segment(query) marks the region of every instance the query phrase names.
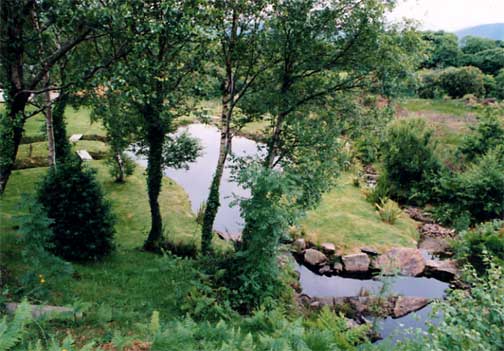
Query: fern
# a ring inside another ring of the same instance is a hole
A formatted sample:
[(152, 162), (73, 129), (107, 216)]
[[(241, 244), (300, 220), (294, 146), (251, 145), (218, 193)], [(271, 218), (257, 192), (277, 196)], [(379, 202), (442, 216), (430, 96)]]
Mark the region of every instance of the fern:
[(23, 300), (21, 304), (19, 304), (16, 310), (14, 318), (9, 322), (6, 315), (0, 323), (0, 351), (6, 351), (10, 350), (20, 342), (25, 332), (25, 328), (28, 323), (32, 321), (31, 308), (27, 301)]

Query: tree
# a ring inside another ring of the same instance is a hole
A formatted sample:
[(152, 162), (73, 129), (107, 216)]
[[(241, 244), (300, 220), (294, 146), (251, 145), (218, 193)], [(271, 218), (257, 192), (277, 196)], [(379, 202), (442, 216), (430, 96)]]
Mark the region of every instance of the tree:
[[(82, 70), (86, 65), (80, 66), (79, 75), (65, 78), (65, 67), (61, 70), (60, 77), (54, 69), (68, 58), (74, 50), (84, 43), (103, 37), (113, 31), (114, 17), (113, 6), (96, 6), (92, 3), (78, 3), (67, 0), (56, 0), (49, 3), (27, 0), (18, 1), (8, 0), (1, 2), (0, 55), (0, 80), (6, 102), (6, 111), (1, 115), (0, 170), (0, 194), (4, 191), (13, 167), (26, 120), (44, 110), (48, 111), (51, 104), (55, 103), (61, 107), (56, 107), (51, 119), (59, 123), (64, 110), (65, 94), (60, 94), (61, 99), (49, 103), (47, 96), (42, 104), (36, 96), (46, 94), (50, 91), (59, 91), (77, 82), (89, 79), (100, 69), (107, 66), (102, 62), (96, 65), (88, 65), (87, 69)], [(62, 138), (61, 124), (57, 124), (54, 135), (55, 143)], [(35, 110), (27, 111), (28, 105), (33, 105)]]
[(471, 36), (465, 36), (461, 41), (461, 48), (463, 53), (469, 55), (476, 54), (482, 51), (493, 49), (497, 48), (497, 41), (490, 39), (481, 37)]
[(456, 35), (442, 31), (434, 32), (428, 31), (423, 33), (423, 39), (431, 45), (430, 54), (428, 58), (422, 63), (422, 68), (444, 68), (452, 66), (457, 67), (460, 63), (460, 57), (462, 53), (458, 44), (458, 39)]
[(202, 251), (207, 254), (212, 250), (211, 243), (214, 223), (220, 203), (220, 185), (226, 161), (231, 149), (233, 134), (233, 113), (239, 102), (248, 92), (251, 86), (269, 62), (262, 57), (261, 52), (262, 38), (264, 34), (263, 26), (266, 20), (269, 5), (267, 1), (247, 0), (225, 0), (211, 2), (212, 29), (216, 32), (216, 44), (217, 48), (215, 65), (217, 66), (218, 78), (221, 83), (221, 114), (219, 124), (221, 133), (219, 155), (212, 181), (203, 218), (202, 233)]
[(140, 1), (130, 1), (123, 9), (127, 30), (117, 35), (130, 43), (130, 55), (113, 67), (114, 71), (101, 77), (102, 88), (113, 97), (121, 112), (113, 118), (134, 118), (139, 139), (147, 156), (147, 185), (151, 218), (151, 227), (143, 249), (150, 251), (159, 251), (163, 243), (163, 231), (162, 218), (158, 200), (162, 185), (162, 170), (166, 164), (180, 166), (196, 157), (195, 148), (174, 148), (178, 150), (191, 150), (191, 154), (167, 153), (182, 158), (177, 160), (167, 160), (165, 151), (175, 149), (166, 146), (167, 142), (173, 145), (165, 135), (173, 131), (172, 119), (186, 112), (185, 106), (191, 81), (191, 74), (199, 65), (198, 55), (202, 53), (199, 37), (200, 31), (197, 1), (160, 0)]
[(483, 96), (485, 92), (484, 81), (484, 75), (481, 70), (475, 67), (467, 66), (469, 67), (462, 67), (458, 68), (450, 67), (440, 72), (439, 79), (439, 87), (448, 94), (451, 98), (460, 98), (467, 94), (473, 94), (477, 96)]
[(497, 75), (500, 69), (504, 69), (504, 48), (495, 48), (478, 52), (474, 54), (468, 55), (464, 55), (463, 60), (464, 65), (470, 66), (468, 65), (474, 66), (480, 69), (485, 73), (493, 75)]

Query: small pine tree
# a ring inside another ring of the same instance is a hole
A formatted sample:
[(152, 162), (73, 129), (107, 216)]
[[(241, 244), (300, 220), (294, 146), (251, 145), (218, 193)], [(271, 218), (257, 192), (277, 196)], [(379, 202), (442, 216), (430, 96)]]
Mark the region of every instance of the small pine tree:
[(114, 224), (115, 220), (110, 205), (104, 198), (103, 193), (95, 177), (95, 171), (82, 166), (79, 160), (70, 160), (64, 164), (59, 164), (57, 168), (51, 168), (43, 181), (38, 192), (38, 200), (45, 208), (49, 217), (54, 221), (51, 226), (54, 234), (53, 241), (54, 246), (53, 250), (55, 254), (71, 261), (86, 261), (99, 259), (109, 254), (113, 249)]

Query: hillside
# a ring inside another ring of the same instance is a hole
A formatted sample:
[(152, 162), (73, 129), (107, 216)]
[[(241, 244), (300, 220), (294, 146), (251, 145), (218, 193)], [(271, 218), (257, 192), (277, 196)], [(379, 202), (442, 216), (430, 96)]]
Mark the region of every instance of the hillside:
[(454, 33), (458, 36), (459, 40), (466, 36), (475, 36), (482, 37), (495, 40), (504, 40), (504, 23), (495, 23), (493, 24), (488, 24), (471, 27), (460, 30)]

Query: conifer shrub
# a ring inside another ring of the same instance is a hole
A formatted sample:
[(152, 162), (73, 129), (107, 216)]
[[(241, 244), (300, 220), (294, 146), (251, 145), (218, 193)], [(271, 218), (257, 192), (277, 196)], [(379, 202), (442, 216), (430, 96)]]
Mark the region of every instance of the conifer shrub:
[(59, 164), (50, 170), (40, 185), (38, 192), (38, 200), (44, 207), (49, 218), (53, 220), (51, 227), (53, 234), (53, 250), (56, 255), (71, 261), (91, 261), (100, 259), (110, 254), (114, 247), (113, 243), (115, 218), (111, 210), (110, 203), (104, 199), (102, 190), (95, 177), (95, 172), (91, 169), (85, 167), (77, 160), (69, 160), (63, 164)]

